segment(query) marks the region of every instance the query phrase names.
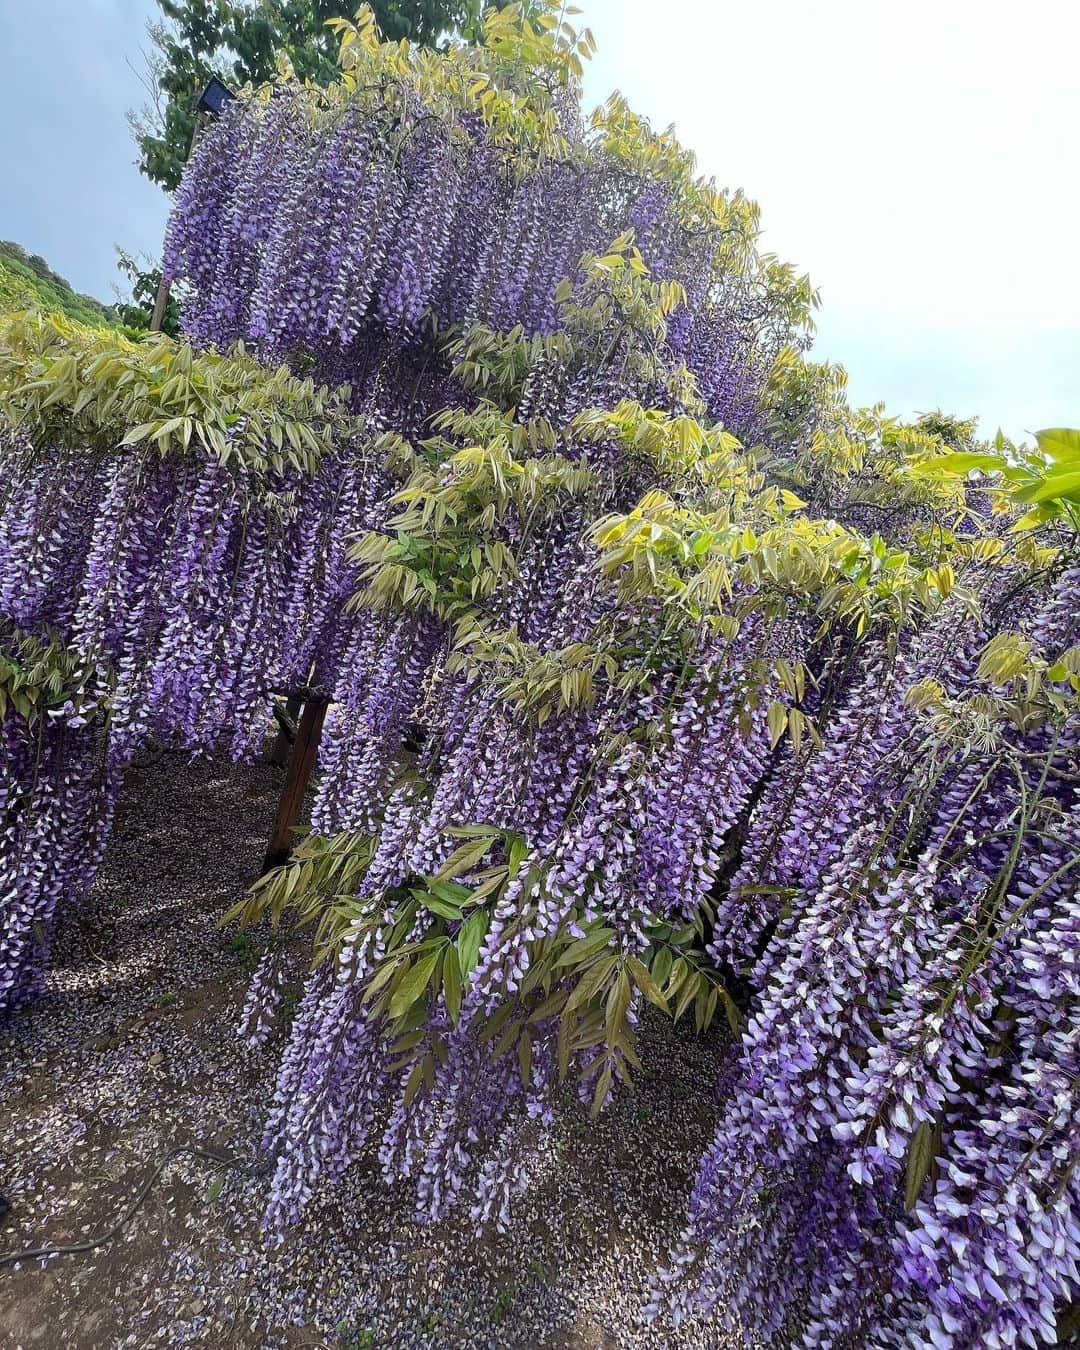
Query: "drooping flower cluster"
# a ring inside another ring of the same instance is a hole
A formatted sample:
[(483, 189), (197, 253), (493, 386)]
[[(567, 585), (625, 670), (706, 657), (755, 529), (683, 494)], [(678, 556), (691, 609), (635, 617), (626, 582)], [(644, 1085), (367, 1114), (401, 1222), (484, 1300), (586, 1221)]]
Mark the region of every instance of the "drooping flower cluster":
[[(772, 938), (752, 972), (759, 992), (727, 1081), (721, 1124), (697, 1181), (685, 1243), (667, 1277), (679, 1309), (719, 1304), (755, 1333), (815, 1345), (877, 1345), (1006, 1346), (1054, 1342), (1057, 1310), (1075, 1297), (1078, 1273), (1077, 1181), (1075, 920), (1080, 873), (1079, 720), (1074, 701), (1050, 699), (1040, 715), (1003, 700), (991, 735), (972, 716), (989, 658), (976, 671), (960, 624), (937, 625), (923, 633), (921, 651), (894, 668), (876, 700), (865, 680), (855, 685), (824, 746), (804, 765), (788, 758), (761, 800), (730, 902), (744, 910), (763, 897), (750, 883), (766, 877), (786, 899)], [(1080, 642), (1075, 570), (1062, 575), (1030, 630), (1048, 664)], [(762, 1298), (760, 1244), (769, 1253), (770, 1295)], [(928, 722), (924, 695), (941, 716)]]
[(165, 272), (191, 287), (183, 322), (191, 336), (223, 347), (241, 338), (268, 358), (313, 360), (322, 378), (367, 389), (390, 374), (403, 353), (421, 348), (429, 325), (460, 328), (480, 323), (505, 333), (520, 323), (528, 336), (556, 333), (563, 325), (556, 300), (563, 280), (580, 278), (580, 261), (630, 228), (654, 278), (681, 285), (681, 301), (667, 328), (669, 351), (696, 371), (709, 414), (738, 429), (755, 422), (759, 390), (779, 349), (795, 340), (811, 297), (806, 282), (755, 253), (756, 211), (740, 194), (725, 196), (693, 178), (692, 161), (669, 136), (658, 137), (617, 98), (581, 126), (565, 28), (514, 35), (515, 62), (495, 33), (487, 47), (452, 46), (440, 59), (381, 45), (369, 24), (361, 24), (343, 53), (343, 82), (313, 96), (289, 83), (233, 103), (200, 138), (179, 191), (166, 239)]
[[(22, 1002), (41, 986), (54, 913), (82, 898), (93, 879), (126, 767), (146, 741), (190, 751), (250, 758), (263, 745), (273, 687), (301, 685), (332, 672), (345, 642), (344, 606), (355, 585), (356, 568), (346, 557), (348, 533), (370, 521), (380, 482), (354, 444), (358, 424), (329, 398), (283, 372), (266, 371), (248, 358), (199, 356), (162, 338), (144, 348), (54, 320), (14, 317), (0, 331), (0, 386), (17, 427), (0, 430), (0, 636), (12, 641), (0, 787), (4, 801), (4, 978), (0, 1012)], [(58, 695), (76, 675), (93, 717)], [(302, 435), (292, 419), (298, 414), (311, 417)]]
[[(36, 632), (50, 624), (106, 688), (104, 725), (76, 756), (70, 718), (39, 788), (23, 723), (6, 724), (5, 824), (17, 846), (8, 966), (16, 1001), (40, 980), (41, 954), (27, 936), (77, 889), (67, 881), (91, 782), (97, 847), (121, 770), (144, 741), (250, 757), (266, 734), (269, 691), (315, 683), (330, 696), (310, 835), (237, 909), (308, 921), (321, 962), (307, 980), (283, 1051), (265, 1141), (277, 1160), (266, 1220), (277, 1230), (372, 1144), (387, 1180), (410, 1179), (423, 1218), (465, 1203), (476, 1221), (503, 1224), (568, 1078), (596, 1111), (638, 1068), (635, 1035), (647, 1002), (705, 1028), (750, 1002), (721, 1092), (725, 1113), (697, 1180), (686, 1238), (656, 1304), (724, 1307), (761, 1338), (871, 1346), (1045, 1343), (1077, 1285), (1076, 1081), (1076, 572), (1066, 573), (1034, 618), (1014, 601), (1038, 552), (1008, 562), (959, 488), (910, 474), (944, 449), (939, 438), (843, 425), (838, 452), (820, 434), (845, 408), (798, 410), (809, 291), (753, 248), (755, 209), (694, 179), (690, 158), (614, 100), (583, 129), (572, 75), (577, 39), (508, 11), (489, 17), (486, 44), (431, 55), (378, 44), (367, 18), (344, 30), (342, 85), (317, 93), (288, 85), (238, 100), (200, 139), (169, 225), (166, 269), (191, 287), (186, 324), (197, 345), (249, 342), (261, 356), (348, 389), (333, 397), (287, 371), (154, 343), (132, 352), (120, 428), (109, 369), (68, 337), (27, 340), (0, 374), (21, 428), (2, 443), (0, 591), (4, 620)], [(242, 1020), (256, 1041), (269, 1037), (287, 973), (277, 952), (258, 972)], [(994, 605), (1028, 621), (1026, 639), (994, 634)], [(869, 495), (834, 512), (845, 474)], [(775, 467), (764, 447), (791, 436)], [(868, 532), (884, 513), (891, 539)]]
[(41, 639), (5, 624), (0, 632), (0, 897), (0, 1015), (33, 1000), (43, 987), (55, 921), (67, 904), (88, 892), (104, 847), (120, 781), (101, 761), (101, 702), (105, 692), (98, 672), (63, 646), (54, 632)]

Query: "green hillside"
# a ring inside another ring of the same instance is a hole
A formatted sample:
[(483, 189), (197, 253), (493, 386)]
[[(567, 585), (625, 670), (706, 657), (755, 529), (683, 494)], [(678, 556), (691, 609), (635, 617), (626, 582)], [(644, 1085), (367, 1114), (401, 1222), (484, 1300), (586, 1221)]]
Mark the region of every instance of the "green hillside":
[(48, 312), (59, 312), (74, 320), (92, 325), (117, 324), (111, 310), (95, 298), (75, 292), (67, 280), (55, 273), (39, 255), (30, 255), (18, 244), (8, 241), (0, 241), (0, 312), (33, 307)]

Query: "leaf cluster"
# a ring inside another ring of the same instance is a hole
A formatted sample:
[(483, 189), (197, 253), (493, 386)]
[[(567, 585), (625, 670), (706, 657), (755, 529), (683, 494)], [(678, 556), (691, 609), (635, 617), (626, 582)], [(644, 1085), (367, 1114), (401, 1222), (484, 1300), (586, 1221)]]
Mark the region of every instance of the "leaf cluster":
[(555, 442), (550, 428), (543, 422), (516, 423), (487, 403), (471, 412), (452, 411), (437, 419), (436, 426), (455, 437), (440, 435), (424, 441), (409, 461), (415, 466), (404, 486), (390, 499), (391, 508), (399, 508), (382, 528), (361, 534), (351, 548), (350, 557), (362, 567), (357, 603), (379, 609), (428, 610), (450, 624), (474, 623), (483, 612), (480, 607), (520, 578), (516, 557), (507, 540), (507, 519), (535, 522), (552, 517), (568, 500), (586, 495), (596, 479), (587, 466), (557, 454), (529, 453)]
[[(118, 269), (130, 282), (130, 297), (118, 299), (108, 312), (128, 329), (143, 332), (149, 329), (162, 278), (161, 265), (147, 258), (139, 258), (123, 249), (118, 249)], [(173, 338), (180, 337), (182, 282), (170, 288), (162, 314), (160, 330)]]
[(895, 629), (909, 625), (954, 592), (974, 607), (974, 598), (959, 586), (950, 566), (922, 567), (909, 551), (891, 546), (879, 535), (864, 537), (831, 521), (813, 520), (799, 513), (800, 503), (782, 490), (766, 487), (756, 493), (725, 485), (726, 502), (712, 512), (681, 504), (659, 488), (645, 495), (631, 511), (606, 516), (590, 530), (603, 572), (617, 581), (624, 598), (655, 596), (682, 609), (693, 622), (713, 622), (726, 636), (734, 636), (745, 616), (759, 610), (781, 613), (791, 604), (815, 607), (824, 629), (837, 622), (858, 636), (883, 626)]
[(553, 295), (561, 326), (554, 332), (526, 337), (520, 325), (503, 334), (477, 323), (447, 343), (446, 351), (454, 374), (468, 390), (475, 390), (508, 413), (526, 401), (532, 378), (547, 376), (564, 389), (571, 386), (578, 373), (617, 366), (625, 383), (664, 392), (671, 403), (700, 418), (706, 411), (686, 364), (674, 361), (666, 340), (669, 319), (685, 302), (685, 290), (678, 282), (653, 280), (636, 245), (632, 228), (613, 240), (604, 255), (584, 253), (575, 276), (562, 278)]
[(27, 313), (0, 320), (0, 415), (41, 450), (65, 446), (79, 452), (114, 453), (133, 445), (159, 453), (196, 455), (260, 475), (290, 470), (310, 474), (334, 445), (361, 434), (361, 423), (347, 411), (348, 388), (332, 391), (296, 377), (285, 368), (267, 369), (240, 347), (228, 354), (196, 350), (159, 333), (134, 343), (115, 331), (85, 327), (60, 318)]
[(628, 654), (611, 646), (582, 641), (559, 648), (543, 648), (520, 637), (516, 627), (488, 632), (480, 628), (464, 629), (451, 651), (445, 664), (449, 674), (462, 670), (472, 673), (483, 672), (485, 686), (494, 690), (513, 711), (525, 714), (540, 728), (553, 714), (576, 711), (593, 706), (601, 688), (618, 690), (638, 681), (636, 672), (625, 674), (622, 668)]
[(507, 169), (519, 178), (543, 158), (565, 158), (571, 151), (554, 94), (580, 78), (583, 63), (594, 47), (588, 30), (579, 31), (569, 22), (570, 9), (554, 0), (543, 0), (532, 6), (511, 5), (490, 9), (473, 29), (477, 43), (450, 42), (438, 53), (415, 46), (408, 41), (382, 41), (377, 16), (370, 4), (360, 7), (353, 22), (342, 18), (327, 21), (339, 42), (340, 85), (319, 93), (312, 107), (336, 110), (355, 100), (384, 109), (393, 124), (407, 128), (419, 117), (429, 126), (431, 117), (448, 129), (452, 138), (467, 146), (469, 138), (461, 133), (462, 117), (480, 117), (493, 147), (507, 153)]
[(1037, 651), (1031, 639), (1017, 632), (1003, 631), (991, 638), (983, 648), (972, 685), (957, 694), (950, 694), (938, 680), (926, 679), (912, 686), (905, 697), (908, 704), (922, 714), (940, 739), (979, 748), (983, 753), (1003, 748), (1010, 732), (1026, 733), (1043, 723), (1063, 722), (1080, 715), (1080, 647), (1072, 647), (1048, 657)]
[(1080, 429), (1054, 428), (1036, 432), (1034, 446), (1015, 447), (998, 432), (992, 449), (953, 451), (917, 468), (924, 477), (947, 481), (968, 480), (974, 473), (979, 484), (991, 491), (1001, 509), (1026, 508), (1011, 527), (1014, 532), (1028, 531), (1061, 521), (1075, 534), (1080, 528)]
[(59, 633), (48, 631), (39, 635), (25, 632), (6, 623), (0, 637), (0, 720), (12, 711), (30, 725), (60, 709), (68, 721), (88, 721), (104, 706), (103, 699), (108, 683), (107, 675), (67, 644)]
[(402, 1074), (406, 1104), (433, 1084), (436, 1064), (446, 1061), (447, 1047), (437, 1010), (456, 1025), (467, 1012), (478, 1038), (494, 1059), (514, 1053), (523, 1082), (529, 1084), (536, 1037), (556, 1035), (559, 1082), (569, 1077), (572, 1065), (592, 1085), (594, 1113), (600, 1109), (616, 1076), (628, 1085), (639, 1068), (633, 1007), (642, 997), (677, 1022), (692, 1010), (697, 1031), (705, 1031), (721, 1013), (735, 1031), (740, 1015), (721, 977), (705, 954), (709, 916), (706, 905), (686, 924), (645, 920), (646, 945), (638, 951), (623, 946), (613, 928), (573, 912), (555, 935), (531, 940), (527, 970), (514, 994), (495, 993), (493, 1005), (469, 1000), (480, 951), (508, 886), (518, 883), (525, 900), (510, 925), (527, 926), (543, 884), (543, 870), (530, 862), (527, 843), (520, 834), (480, 823), (446, 830), (458, 843), (438, 872), (373, 895), (364, 893), (364, 880), (372, 858), (374, 840), (354, 833), (304, 839), (288, 863), (263, 877), (221, 921), (269, 919), (273, 926), (312, 927), (314, 961), (367, 962), (362, 998), (365, 1016), (378, 1024), (394, 1070)]

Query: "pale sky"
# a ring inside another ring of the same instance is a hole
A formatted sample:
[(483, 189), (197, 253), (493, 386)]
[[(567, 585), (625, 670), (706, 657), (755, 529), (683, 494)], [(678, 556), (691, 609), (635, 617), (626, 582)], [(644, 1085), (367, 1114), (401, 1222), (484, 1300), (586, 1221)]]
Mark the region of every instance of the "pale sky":
[[(855, 402), (883, 401), (901, 416), (938, 406), (1017, 436), (1046, 425), (1080, 424), (1080, 5), (1074, 0), (906, 0), (754, 0), (736, 5), (693, 0), (577, 0), (600, 48), (586, 76), (586, 103), (596, 103), (616, 87), (660, 128), (670, 124), (721, 186), (741, 187), (761, 204), (765, 246), (809, 272), (822, 297), (816, 352), (848, 367)], [(143, 98), (136, 74), (151, 0), (0, 0), (0, 234), (40, 253), (78, 288), (109, 300), (115, 275), (113, 243), (158, 252), (167, 209), (165, 197), (137, 173), (124, 111)]]

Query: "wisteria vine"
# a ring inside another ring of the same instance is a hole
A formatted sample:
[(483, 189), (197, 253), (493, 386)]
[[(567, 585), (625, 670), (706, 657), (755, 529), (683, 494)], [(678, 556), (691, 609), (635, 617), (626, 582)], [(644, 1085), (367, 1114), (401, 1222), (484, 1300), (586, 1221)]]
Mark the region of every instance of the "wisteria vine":
[[(10, 895), (0, 933), (0, 1012), (40, 989), (52, 916), (88, 888), (125, 768), (144, 743), (250, 758), (266, 738), (269, 690), (316, 684), (330, 699), (309, 836), (232, 913), (312, 926), (318, 960), (291, 1019), (263, 1141), (277, 1162), (265, 1221), (277, 1232), (369, 1148), (389, 1180), (410, 1179), (425, 1220), (464, 1203), (476, 1222), (502, 1224), (570, 1084), (595, 1113), (638, 1071), (637, 1030), (647, 1009), (731, 1029), (715, 1139), (703, 1158), (681, 1244), (655, 1285), (653, 1313), (714, 1312), (760, 1343), (866, 1347), (1049, 1345), (1078, 1292), (1077, 1065), (1080, 640), (1074, 534), (1010, 534), (997, 489), (944, 472), (956, 426), (896, 424), (847, 407), (838, 373), (805, 361), (812, 294), (806, 282), (756, 249), (756, 208), (696, 177), (691, 157), (614, 98), (584, 125), (576, 75), (589, 43), (555, 15), (534, 25), (513, 8), (488, 14), (484, 44), (431, 53), (380, 43), (368, 11), (341, 27), (341, 83), (321, 91), (286, 82), (238, 98), (200, 138), (168, 225), (166, 271), (186, 282), (188, 344), (123, 345), (37, 319), (12, 320), (0, 340), (0, 396), (12, 427), (0, 438), (0, 616), (14, 683), (53, 694), (4, 705), (2, 804)], [(253, 978), (243, 1028), (258, 1042), (270, 1036), (287, 977), (277, 948)]]

